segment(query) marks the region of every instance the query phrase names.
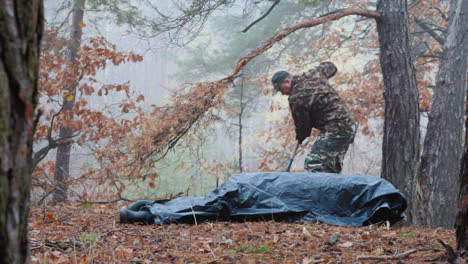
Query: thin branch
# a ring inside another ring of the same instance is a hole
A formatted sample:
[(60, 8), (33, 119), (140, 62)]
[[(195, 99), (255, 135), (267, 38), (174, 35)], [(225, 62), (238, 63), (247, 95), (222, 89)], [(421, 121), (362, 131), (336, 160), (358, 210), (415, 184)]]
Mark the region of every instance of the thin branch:
[(400, 259), (405, 258), (418, 251), (418, 249), (412, 249), (401, 254), (393, 255), (362, 255), (358, 257), (358, 260), (396, 260)]
[(445, 40), (444, 37), (440, 36), (439, 34), (435, 33), (434, 29), (428, 25), (428, 24), (416, 17), (414, 19), (417, 24), (424, 30), (434, 39), (442, 45), (444, 45)]
[[(47, 180), (48, 178), (49, 182), (50, 183), (38, 184), (34, 185), (40, 187), (46, 192), (40, 199), (37, 203), (40, 206), (49, 195), (55, 192), (58, 188), (57, 183), (53, 183), (50, 181), (50, 176), (45, 175)], [(65, 182), (66, 185), (70, 185), (69, 184), (79, 180), (80, 179), (72, 179)], [(53, 188), (47, 191), (47, 185), (51, 187)], [(77, 193), (70, 189), (70, 190), (79, 196)]]
[(42, 148), (38, 151), (33, 154), (33, 164), (32, 168), (34, 169), (37, 165), (47, 154), (50, 150), (56, 148), (58, 145), (57, 141), (52, 138), (52, 132), (55, 118), (64, 110), (64, 109), (63, 105), (60, 110), (52, 116), (50, 125), (47, 137), (48, 142), (47, 146), (46, 146)]
[(68, 20), (74, 9), (70, 9), (70, 10), (65, 18), (62, 23), (58, 26), (54, 32), (56, 33), (60, 32), (59, 31), (64, 25)]
[(40, 161), (45, 157), (50, 150), (56, 148), (58, 145), (56, 141), (52, 139), (50, 139), (47, 145), (48, 146), (46, 146), (42, 148), (38, 151), (33, 154), (33, 166), (31, 167), (35, 168)]
[(432, 7), (436, 10), (437, 10), (443, 19), (448, 22), (449, 19), (448, 18), (446, 14), (446, 13), (443, 12), (439, 7), (435, 6), (436, 7)]
[(417, 249), (412, 249), (400, 254), (390, 255), (362, 255), (357, 258), (359, 260), (396, 260), (409, 257), (412, 254), (419, 251), (441, 251), (440, 249), (434, 248), (421, 248)]
[(440, 244), (445, 248), (447, 257), (448, 257), (448, 261), (449, 263), (453, 263), (457, 258), (457, 256), (454, 249), (449, 245), (445, 243), (445, 242), (440, 239), (437, 239)]
[(348, 9), (344, 8), (340, 8), (342, 9), (338, 9), (330, 11), (319, 16), (319, 18), (328, 16), (334, 14), (345, 11), (346, 10)]
[(33, 168), (32, 166), (33, 170), (41, 160), (45, 158), (49, 151), (58, 147), (58, 146), (71, 144), (75, 142), (72, 138), (79, 136), (84, 131), (82, 130), (76, 133), (69, 136), (56, 139), (54, 139), (51, 137), (49, 137), (47, 146), (46, 146), (42, 148), (38, 151), (33, 154)]
[(281, 0), (276, 0), (272, 5), (267, 11), (266, 13), (254, 21), (243, 30), (241, 32), (245, 33), (246, 32), (254, 25), (262, 20), (267, 16), (269, 15), (269, 14), (275, 7), (280, 1)]
[(435, 58), (439, 59), (443, 58), (439, 55), (427, 54), (421, 54), (423, 55), (419, 55), (416, 57), (423, 58)]
[(119, 201), (134, 202), (134, 200), (127, 199), (127, 198), (120, 197), (118, 198), (113, 200), (105, 201), (86, 201), (86, 200), (80, 203), (80, 205), (87, 204), (105, 204), (119, 202)]
[(413, 32), (412, 34), (416, 34), (429, 33), (431, 31), (439, 31), (443, 33), (446, 32), (440, 29), (435, 28), (433, 29), (425, 30)]
[(37, 204), (40, 206), (48, 196), (54, 192), (57, 188), (55, 184), (52, 189), (42, 196), (40, 200), (39, 200)]

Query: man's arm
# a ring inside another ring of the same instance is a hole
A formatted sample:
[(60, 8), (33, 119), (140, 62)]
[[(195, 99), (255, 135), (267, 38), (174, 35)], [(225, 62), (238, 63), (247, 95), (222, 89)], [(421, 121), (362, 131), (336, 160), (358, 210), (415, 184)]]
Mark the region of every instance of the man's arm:
[(298, 105), (293, 105), (291, 108), (292, 116), (295, 124), (296, 132), (296, 138), (299, 142), (300, 145), (304, 140), (306, 138), (310, 135), (312, 126), (310, 118), (310, 114), (307, 105), (306, 105), (296, 104)]

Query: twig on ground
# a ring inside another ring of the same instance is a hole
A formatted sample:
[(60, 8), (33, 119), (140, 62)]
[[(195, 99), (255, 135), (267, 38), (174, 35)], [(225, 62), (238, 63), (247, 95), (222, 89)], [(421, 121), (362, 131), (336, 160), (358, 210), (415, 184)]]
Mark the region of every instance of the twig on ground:
[(437, 239), (440, 244), (445, 248), (446, 254), (448, 258), (448, 262), (451, 263), (452, 263), (457, 259), (457, 255), (452, 247), (440, 239)]
[(121, 201), (132, 202), (134, 202), (134, 200), (132, 200), (122, 197), (116, 199), (108, 201), (80, 201), (80, 205), (87, 204), (106, 204), (113, 203)]
[(41, 245), (40, 246), (32, 247), (31, 246), (30, 250), (33, 250), (44, 247)]
[(121, 232), (125, 234), (128, 234), (124, 232), (121, 231), (128, 230), (134, 230), (134, 231), (138, 230), (137, 228), (133, 227), (129, 228), (126, 228), (114, 229), (107, 231), (103, 233), (102, 232), (102, 236), (106, 236), (111, 233), (116, 232)]
[(414, 249), (405, 252), (401, 254), (393, 255), (362, 255), (358, 257), (358, 260), (395, 260), (405, 258), (418, 251), (418, 249)]
[(76, 246), (82, 248), (83, 246), (84, 245), (80, 242), (75, 240), (53, 241), (45, 240), (46, 241), (31, 240), (31, 243), (36, 245), (38, 246), (31, 247), (30, 250), (33, 250), (41, 248), (53, 248), (58, 250), (62, 252), (67, 252), (67, 249), (73, 246), (74, 247)]
[(429, 250), (436, 251), (441, 251), (440, 249), (434, 248), (418, 248), (420, 249), (415, 249), (409, 250), (403, 253), (394, 255), (362, 255), (358, 257), (358, 260), (396, 260), (408, 257), (412, 254), (418, 251), (431, 251)]

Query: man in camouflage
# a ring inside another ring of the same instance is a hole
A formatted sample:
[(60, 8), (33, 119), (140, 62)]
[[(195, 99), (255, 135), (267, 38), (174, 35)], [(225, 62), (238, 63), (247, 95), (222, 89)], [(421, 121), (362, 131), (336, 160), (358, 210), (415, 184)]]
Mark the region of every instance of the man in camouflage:
[(279, 91), (285, 95), (289, 95), (288, 99), (296, 129), (296, 138), (300, 144), (310, 135), (312, 127), (320, 130), (320, 135), (316, 140), (310, 152), (306, 155), (304, 166), (305, 170), (311, 172), (321, 172), (340, 173), (344, 156), (348, 149), (349, 145), (353, 142), (356, 130), (356, 123), (352, 115), (347, 107), (334, 88), (329, 85), (328, 79), (335, 75), (337, 68), (332, 62), (324, 62), (317, 67), (300, 75), (294, 76), (285, 71), (279, 71), (273, 75), (272, 80), (275, 92)]

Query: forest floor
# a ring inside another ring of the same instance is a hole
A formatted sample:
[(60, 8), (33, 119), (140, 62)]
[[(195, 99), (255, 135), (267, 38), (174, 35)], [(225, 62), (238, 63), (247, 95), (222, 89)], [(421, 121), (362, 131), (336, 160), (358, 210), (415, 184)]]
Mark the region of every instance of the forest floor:
[[(320, 263), (446, 263), (445, 251), (437, 239), (439, 239), (455, 247), (455, 230), (439, 229), (425, 229), (410, 227), (369, 226), (356, 228), (352, 227), (338, 227), (317, 223), (251, 222), (238, 223), (228, 222), (200, 223), (196, 225), (174, 224), (161, 226), (149, 225), (119, 224), (118, 209), (129, 204), (115, 203), (113, 204), (87, 204), (79, 206), (65, 205), (57, 207), (32, 208), (29, 225), (33, 263), (213, 263), (297, 263), (301, 264)], [(372, 260), (361, 259), (367, 256)]]

